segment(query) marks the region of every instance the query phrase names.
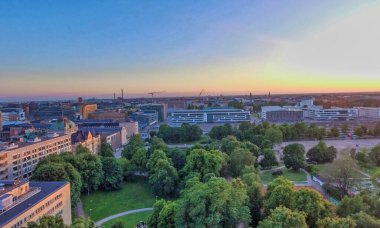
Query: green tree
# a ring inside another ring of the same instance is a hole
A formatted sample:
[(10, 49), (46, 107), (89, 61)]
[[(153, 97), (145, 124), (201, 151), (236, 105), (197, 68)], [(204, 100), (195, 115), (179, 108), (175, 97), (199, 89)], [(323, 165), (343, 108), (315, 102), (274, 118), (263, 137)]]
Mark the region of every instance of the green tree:
[(70, 227), (73, 228), (96, 228), (95, 224), (94, 220), (93, 222), (90, 218), (76, 218), (73, 223), (72, 223)]
[(318, 191), (303, 188), (295, 193), (295, 209), (296, 209), (305, 213), (307, 223), (310, 227), (314, 227), (316, 223), (319, 219), (333, 215), (333, 205), (324, 199), (322, 195)]
[(99, 155), (103, 157), (114, 157), (114, 151), (111, 145), (107, 143), (102, 143), (101, 146), (101, 150)]
[(242, 147), (241, 143), (237, 140), (235, 136), (228, 136), (224, 138), (223, 138), (221, 142), (221, 151), (224, 152), (229, 155), (237, 148)]
[(357, 127), (355, 130), (355, 135), (359, 136), (357, 137), (362, 137), (364, 135), (364, 131), (362, 127)]
[(281, 130), (274, 128), (270, 128), (265, 131), (265, 138), (270, 141), (274, 144), (278, 144), (282, 143), (283, 139), (283, 135), (281, 131)]
[(330, 129), (329, 136), (332, 137), (336, 137), (334, 138), (339, 137), (340, 132), (338, 128), (336, 127), (334, 127)]
[(351, 218), (347, 218), (331, 217), (326, 217), (317, 221), (317, 227), (322, 228), (355, 228), (356, 226), (356, 225), (355, 221)]
[(217, 126), (213, 127), (209, 133), (210, 138), (213, 139), (221, 140), (229, 135), (233, 134), (232, 133), (232, 129), (231, 125), (227, 124), (223, 125), (225, 126)]
[(168, 147), (164, 141), (163, 139), (155, 137), (150, 140), (150, 147), (148, 151), (149, 154), (153, 154), (155, 150), (160, 150), (164, 152), (166, 155), (169, 151), (169, 149)]
[(110, 227), (113, 228), (124, 228), (124, 223), (120, 221), (115, 223)]
[(155, 166), (149, 178), (149, 182), (152, 186), (153, 187), (153, 191), (159, 196), (164, 197), (169, 197), (174, 195), (176, 190), (176, 187), (178, 179), (178, 175), (176, 170), (167, 159), (159, 159), (155, 164)]
[(132, 180), (134, 175), (135, 168), (134, 167), (129, 160), (124, 157), (122, 157), (117, 160), (123, 171), (123, 178), (125, 181)]
[(82, 180), (80, 175), (78, 172), (71, 164), (62, 162), (63, 163), (58, 163), (54, 162), (46, 163), (38, 166), (33, 173), (32, 180), (41, 181), (69, 181), (71, 186), (70, 190), (71, 192), (71, 203), (74, 208), (79, 201), (82, 184)]
[(156, 167), (157, 162), (161, 159), (166, 160), (168, 159), (166, 155), (166, 153), (161, 150), (157, 149), (159, 150), (156, 150), (152, 153), (147, 162), (147, 164), (146, 166), (149, 172), (152, 173)]
[(375, 228), (379, 228), (380, 226), (380, 220), (362, 211), (361, 212), (354, 214), (351, 216), (352, 218), (356, 223), (357, 224), (357, 228), (369, 228), (367, 227)]
[(103, 174), (102, 167), (102, 163), (99, 157), (98, 156), (87, 153), (83, 153), (79, 155), (76, 157), (78, 158), (71, 160), (76, 162), (73, 165), (78, 171), (81, 175), (83, 183), (82, 187), (82, 191), (86, 191), (88, 195), (91, 191), (93, 191), (97, 190), (101, 182)]
[(270, 216), (268, 216), (265, 220), (261, 221), (258, 227), (261, 228), (272, 228), (276, 227), (281, 228), (289, 227), (306, 228), (308, 227), (306, 223), (304, 214), (299, 212), (295, 212), (285, 207), (277, 207), (276, 209), (272, 210)]
[(362, 211), (364, 212), (368, 211), (369, 208), (367, 204), (365, 204), (362, 197), (360, 196), (351, 197), (345, 196), (341, 202), (338, 206), (336, 211), (337, 215), (341, 217), (345, 217), (358, 213)]
[(28, 222), (27, 227), (30, 228), (65, 228), (65, 225), (63, 220), (62, 217), (58, 216), (50, 216), (44, 215), (46, 216), (41, 217), (38, 222)]
[(287, 145), (284, 149), (284, 163), (286, 167), (286, 168), (290, 169), (290, 168), (294, 170), (294, 171), (298, 171), (301, 168), (305, 166), (305, 149), (303, 145), (302, 144), (294, 143), (296, 144), (291, 144)]
[(246, 165), (247, 166), (253, 166), (255, 163), (256, 159), (252, 154), (251, 152), (246, 149), (242, 148), (237, 148), (231, 153), (230, 160), (230, 168), (233, 175), (235, 177), (241, 176), (242, 172)]
[(101, 188), (104, 190), (109, 191), (121, 189), (123, 180), (123, 170), (121, 166), (118, 162), (116, 158), (112, 157), (106, 157), (102, 159), (102, 164), (103, 176), (101, 184)]
[(176, 149), (171, 150), (170, 149), (169, 156), (172, 162), (174, 167), (178, 170), (180, 170), (185, 166), (186, 160), (186, 151), (182, 149), (178, 148), (174, 148)]
[(280, 185), (276, 187), (275, 187), (271, 193), (270, 196), (265, 198), (264, 204), (264, 208), (267, 214), (271, 210), (276, 208), (277, 207), (282, 206), (286, 207), (290, 209), (294, 209), (295, 205), (295, 193), (293, 187), (290, 187), (286, 185)]
[(322, 141), (317, 144), (317, 145), (313, 147), (307, 152), (307, 156), (308, 160), (313, 162), (322, 163), (331, 162), (336, 158), (337, 152), (336, 148), (332, 147), (327, 147), (327, 144), (324, 142)]
[(223, 165), (225, 164), (225, 159), (220, 151), (216, 150), (207, 151), (203, 149), (196, 149), (191, 151), (189, 155), (187, 156), (186, 163), (184, 167), (184, 172), (188, 175), (192, 173), (199, 173), (201, 179), (202, 179), (206, 176), (205, 175), (209, 173), (213, 173), (215, 176), (219, 176)]
[(158, 225), (160, 221), (160, 213), (164, 207), (167, 203), (164, 199), (159, 199), (161, 200), (157, 200), (153, 206), (153, 211), (151, 215), (149, 217), (147, 223), (149, 228), (150, 227), (158, 227)]
[(266, 168), (271, 168), (273, 166), (277, 166), (278, 164), (277, 159), (275, 153), (276, 152), (272, 149), (263, 149), (261, 153), (262, 157), (263, 156), (260, 162), (261, 167)]
[(349, 128), (348, 124), (343, 124), (342, 129), (341, 127), (342, 133), (347, 134), (348, 134), (349, 130)]
[(380, 166), (380, 144), (377, 144), (376, 146), (372, 148), (371, 152), (369, 154), (370, 160), (372, 161), (373, 165), (378, 166)]
[(128, 159), (129, 160), (131, 160), (132, 157), (135, 152), (139, 149), (144, 148), (144, 141), (141, 137), (141, 136), (137, 134), (132, 136), (129, 142), (124, 148), (122, 152), (122, 156)]
[(175, 228), (175, 216), (177, 204), (176, 201), (168, 201), (170, 202), (166, 202), (159, 214), (159, 220), (157, 228)]
[(246, 206), (248, 198), (246, 192), (246, 186), (239, 180), (228, 181), (223, 178), (213, 177), (205, 183), (200, 182), (198, 178), (195, 177), (187, 182), (186, 188), (182, 191), (182, 196), (178, 201), (178, 205), (176, 215), (176, 227), (235, 227), (242, 222), (250, 222), (249, 208)]
[(148, 157), (147, 152), (144, 148), (139, 148), (133, 155), (130, 161), (134, 166), (135, 168), (136, 166), (136, 171), (143, 172), (147, 171), (146, 170), (146, 166), (148, 161)]
[(247, 194), (249, 198), (249, 202), (248, 205), (250, 209), (251, 219), (252, 217), (251, 226), (256, 227), (261, 219), (262, 196), (261, 194), (262, 188), (262, 182), (260, 176), (257, 172), (257, 171), (254, 166), (245, 167), (243, 171), (242, 178), (243, 182), (247, 185)]
[(231, 107), (238, 109), (244, 109), (244, 104), (242, 102), (236, 101), (232, 101), (228, 103), (228, 106)]
[(80, 145), (76, 148), (76, 152), (75, 150), (76, 154), (80, 155), (78, 154), (91, 154), (91, 151), (87, 148), (81, 145)]

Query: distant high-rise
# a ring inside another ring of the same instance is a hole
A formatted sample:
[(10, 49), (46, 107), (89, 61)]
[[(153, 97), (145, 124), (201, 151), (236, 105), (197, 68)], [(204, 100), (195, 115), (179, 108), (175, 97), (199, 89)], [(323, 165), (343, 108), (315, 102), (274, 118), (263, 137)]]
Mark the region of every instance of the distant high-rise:
[(0, 110), (0, 131), (2, 131), (2, 112)]

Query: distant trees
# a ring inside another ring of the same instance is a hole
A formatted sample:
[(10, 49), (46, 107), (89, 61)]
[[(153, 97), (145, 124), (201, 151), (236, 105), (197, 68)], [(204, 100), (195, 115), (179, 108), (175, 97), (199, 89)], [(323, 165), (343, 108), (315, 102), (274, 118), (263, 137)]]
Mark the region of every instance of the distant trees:
[(285, 147), (283, 152), (284, 156), (284, 163), (286, 167), (286, 168), (290, 169), (290, 168), (296, 171), (305, 166), (305, 149), (303, 145), (301, 144), (296, 143), (294, 144), (290, 144)]
[(232, 126), (230, 124), (226, 124), (222, 126), (217, 126), (213, 127), (209, 133), (210, 138), (213, 139), (221, 140), (229, 135), (231, 135), (233, 131)]
[(103, 175), (101, 183), (101, 188), (104, 190), (109, 191), (121, 189), (123, 180), (123, 170), (122, 166), (118, 163), (117, 159), (113, 157), (105, 157), (101, 159), (102, 165)]
[(103, 157), (114, 157), (114, 151), (111, 145), (107, 143), (102, 143), (101, 146), (100, 154), (99, 155)]
[(336, 158), (337, 152), (336, 148), (331, 146), (332, 147), (327, 147), (326, 143), (322, 141), (308, 151), (307, 154), (308, 161), (311, 162), (322, 163), (331, 162)]
[(197, 125), (184, 124), (180, 127), (170, 127), (169, 125), (163, 124), (162, 124), (159, 129), (158, 136), (157, 134), (158, 137), (163, 139), (166, 143), (181, 143), (197, 141), (197, 140), (201, 139), (202, 133), (202, 132), (201, 128)]
[(244, 103), (242, 102), (236, 101), (232, 101), (228, 103), (228, 106), (231, 107), (238, 109), (244, 109)]
[(141, 137), (140, 135), (133, 135), (130, 140), (129, 142), (124, 148), (122, 152), (122, 156), (128, 159), (128, 160), (132, 159), (133, 154), (139, 149), (142, 148), (144, 148), (144, 141)]

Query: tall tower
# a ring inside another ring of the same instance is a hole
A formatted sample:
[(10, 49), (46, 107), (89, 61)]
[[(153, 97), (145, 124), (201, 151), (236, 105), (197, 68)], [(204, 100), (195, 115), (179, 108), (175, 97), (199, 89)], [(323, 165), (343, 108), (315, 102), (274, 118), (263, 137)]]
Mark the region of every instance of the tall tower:
[(121, 97), (123, 101), (124, 99), (124, 95), (123, 97), (124, 93), (123, 95), (123, 88), (121, 91)]

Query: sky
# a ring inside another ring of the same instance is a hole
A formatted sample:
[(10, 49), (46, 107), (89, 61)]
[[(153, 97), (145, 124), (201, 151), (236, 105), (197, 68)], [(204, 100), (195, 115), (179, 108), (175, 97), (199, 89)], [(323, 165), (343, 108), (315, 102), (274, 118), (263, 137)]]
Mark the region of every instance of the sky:
[(197, 95), (203, 88), (208, 95), (223, 94), (236, 94), (291, 93), (380, 91), (380, 1), (368, 0), (322, 0), (300, 1), (290, 0), (258, 1), (253, 0), (163, 1), (71, 0), (61, 1), (39, 0), (0, 0), (0, 99), (4, 100), (22, 97), (37, 98), (63, 98), (85, 96), (113, 97), (114, 91), (119, 95), (122, 87), (127, 97), (146, 96), (153, 91), (166, 91), (160, 96), (183, 95)]

